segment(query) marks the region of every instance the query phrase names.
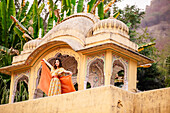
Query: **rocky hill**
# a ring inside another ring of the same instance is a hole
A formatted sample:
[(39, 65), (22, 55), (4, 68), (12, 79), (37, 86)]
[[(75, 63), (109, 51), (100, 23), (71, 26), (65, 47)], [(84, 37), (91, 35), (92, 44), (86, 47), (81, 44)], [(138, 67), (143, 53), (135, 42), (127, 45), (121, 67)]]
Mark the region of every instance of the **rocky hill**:
[(164, 49), (165, 50), (170, 49), (169, 47), (167, 48), (168, 45), (170, 45), (170, 0), (152, 0), (151, 3), (151, 5), (146, 7), (146, 13), (143, 20), (142, 19), (141, 25), (143, 28), (148, 27), (148, 31), (150, 32), (152, 36), (156, 38), (156, 47), (160, 50)]

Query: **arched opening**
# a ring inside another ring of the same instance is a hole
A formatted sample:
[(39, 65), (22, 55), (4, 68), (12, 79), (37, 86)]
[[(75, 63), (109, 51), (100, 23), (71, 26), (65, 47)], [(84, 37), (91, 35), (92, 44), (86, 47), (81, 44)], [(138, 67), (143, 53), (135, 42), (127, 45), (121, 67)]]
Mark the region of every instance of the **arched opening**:
[(125, 68), (123, 64), (120, 60), (115, 60), (113, 64), (113, 69), (110, 83), (112, 83), (110, 84), (118, 87), (123, 88), (124, 84), (125, 70)]
[(74, 84), (74, 86), (77, 92), (78, 90), (78, 84), (76, 84), (78, 83)]
[(29, 99), (28, 86), (28, 77), (24, 75), (23, 75), (17, 79), (15, 83), (15, 84), (14, 88), (15, 86), (14, 91), (14, 97), (13, 101), (16, 102), (24, 101)]
[(87, 89), (91, 88), (91, 84), (88, 82), (87, 81), (86, 89)]
[[(75, 89), (78, 90), (77, 77), (78, 70), (77, 67), (78, 64), (75, 58), (71, 56), (67, 55), (62, 55), (61, 53), (57, 53), (54, 57), (50, 58), (47, 60), (50, 64), (54, 66), (55, 62), (56, 57), (57, 58), (61, 59), (61, 61), (63, 68), (67, 70), (72, 72), (73, 73), (72, 78), (72, 82), (75, 83)], [(34, 98), (38, 98), (46, 96), (45, 93), (44, 93), (39, 89), (36, 88), (34, 96)], [(38, 76), (36, 82), (36, 86), (37, 88), (41, 75), (41, 66), (38, 71)]]
[(103, 72), (104, 68), (104, 61), (101, 59), (97, 59), (99, 58), (95, 59), (88, 64), (87, 67), (88, 65), (87, 70), (86, 82), (85, 86), (87, 89), (88, 82), (90, 83), (90, 87), (92, 88), (94, 87), (98, 87), (104, 85), (104, 70)]

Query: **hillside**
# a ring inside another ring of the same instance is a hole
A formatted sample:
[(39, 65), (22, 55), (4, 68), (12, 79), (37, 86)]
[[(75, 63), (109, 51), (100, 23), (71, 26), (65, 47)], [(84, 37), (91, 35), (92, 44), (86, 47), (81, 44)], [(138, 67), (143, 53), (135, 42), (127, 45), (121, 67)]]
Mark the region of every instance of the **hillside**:
[(146, 13), (143, 20), (142, 19), (141, 25), (143, 28), (148, 27), (148, 31), (151, 33), (152, 37), (155, 37), (156, 39), (156, 47), (160, 50), (164, 49), (165, 50), (170, 49), (168, 46), (169, 44), (170, 46), (170, 0), (152, 0), (151, 5), (146, 7)]

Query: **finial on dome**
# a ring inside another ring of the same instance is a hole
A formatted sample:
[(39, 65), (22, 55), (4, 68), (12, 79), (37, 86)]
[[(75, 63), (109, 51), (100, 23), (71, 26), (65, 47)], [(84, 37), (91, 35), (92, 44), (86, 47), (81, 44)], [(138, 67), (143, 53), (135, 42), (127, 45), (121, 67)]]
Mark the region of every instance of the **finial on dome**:
[(55, 23), (55, 20), (53, 20), (53, 28), (56, 24)]
[(110, 18), (113, 18), (113, 4), (110, 8)]
[(77, 7), (78, 3), (76, 3), (74, 9), (74, 14), (78, 13), (77, 12)]
[(66, 17), (66, 11), (64, 11), (64, 20)]
[(98, 15), (98, 7), (96, 7), (95, 14), (97, 17)]
[(42, 30), (40, 27), (39, 32), (38, 38), (41, 38)]
[(84, 0), (85, 7), (84, 8), (84, 12), (87, 13), (88, 11), (87, 10), (88, 2), (87, 2)]

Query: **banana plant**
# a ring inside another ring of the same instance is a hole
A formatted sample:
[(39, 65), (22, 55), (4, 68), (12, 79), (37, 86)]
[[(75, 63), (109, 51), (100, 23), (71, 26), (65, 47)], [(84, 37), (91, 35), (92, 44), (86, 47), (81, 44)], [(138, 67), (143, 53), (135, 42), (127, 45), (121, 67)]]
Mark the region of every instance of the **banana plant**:
[(15, 94), (14, 102), (16, 102), (28, 100), (29, 95), (28, 92), (28, 86), (27, 88), (28, 85), (23, 81), (19, 81), (19, 84), (18, 82)]
[(14, 1), (12, 0), (8, 0), (6, 3), (6, 0), (1, 0), (0, 5), (0, 10), (1, 14), (0, 17), (2, 21), (1, 22), (2, 29), (1, 33), (2, 33), (0, 40), (1, 44), (4, 44), (2, 45), (6, 47), (11, 46), (8, 44), (12, 42), (11, 41), (10, 39), (12, 38), (13, 34), (11, 34), (9, 29), (11, 24), (12, 24), (12, 20), (10, 19), (10, 15), (16, 15), (15, 12), (15, 8)]
[[(26, 35), (23, 34), (28, 34), (29, 37), (34, 38), (38, 38), (30, 34), (29, 35), (30, 31), (26, 29), (30, 28), (28, 27), (34, 27), (32, 26), (34, 25), (30, 24), (30, 20), (35, 17), (33, 11), (33, 5), (35, 5), (35, 3), (32, 5), (29, 11), (27, 11), (28, 9), (29, 4), (28, 0), (25, 4), (25, 0), (22, 0), (21, 3), (20, 8), (19, 6), (18, 10), (15, 9), (14, 0), (1, 0), (0, 3), (0, 47), (0, 67), (6, 66), (11, 64), (13, 55), (18, 55), (19, 53), (19, 51), (21, 51), (23, 46), (26, 41), (26, 40), (22, 37)], [(4, 82), (8, 79), (4, 78), (1, 80), (0, 89), (1, 89), (0, 92), (4, 92), (2, 93), (0, 93), (0, 99), (1, 103), (8, 103), (9, 93), (9, 87), (8, 82)], [(34, 22), (35, 23), (35, 27), (39, 28), (43, 28), (43, 19), (39, 16), (42, 11), (43, 7), (44, 9), (44, 4), (43, 4), (34, 12), (38, 11), (37, 12), (36, 18)], [(0, 74), (0, 78), (5, 77), (7, 77), (7, 75)], [(34, 33), (36, 32), (38, 34), (38, 28)], [(26, 100), (27, 96), (26, 95), (23, 99), (25, 98)], [(12, 16), (12, 20), (11, 18)]]
[(0, 51), (2, 51), (10, 55), (19, 55), (19, 51), (15, 49), (14, 49), (11, 47), (10, 49), (0, 45)]
[[(22, 18), (18, 20), (14, 17), (12, 17), (12, 18), (16, 24), (16, 26), (20, 29), (23, 34), (26, 32), (26, 34), (27, 34), (31, 37), (28, 37), (28, 38), (32, 37), (30, 38), (33, 39), (38, 38), (39, 30), (42, 29), (42, 33), (41, 36), (44, 36), (44, 29), (42, 16), (41, 18), (40, 15), (45, 6), (45, 5), (43, 2), (40, 7), (38, 7), (38, 3), (37, 0), (34, 0), (33, 4), (32, 5), (27, 14), (26, 13), (25, 9), (23, 12), (24, 12), (24, 16), (22, 16)], [(28, 27), (32, 27), (33, 29), (33, 33), (32, 33), (26, 29), (30, 28)], [(27, 0), (25, 7), (29, 6), (26, 4), (29, 4)], [(23, 10), (21, 6), (20, 10)], [(26, 10), (28, 9), (26, 8), (25, 8)], [(31, 23), (32, 20), (32, 25)], [(24, 27), (25, 26), (27, 27)]]
[(112, 5), (113, 4), (117, 1), (115, 0), (111, 0), (104, 8), (104, 13), (106, 13)]
[(5, 104), (9, 102), (9, 95), (10, 91), (7, 85), (11, 84), (10, 83), (10, 78), (6, 79), (2, 79), (2, 77), (0, 77), (0, 92), (1, 96), (0, 94), (1, 99), (0, 103), (3, 104)]

